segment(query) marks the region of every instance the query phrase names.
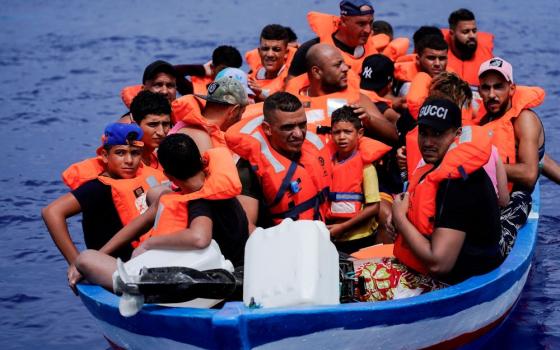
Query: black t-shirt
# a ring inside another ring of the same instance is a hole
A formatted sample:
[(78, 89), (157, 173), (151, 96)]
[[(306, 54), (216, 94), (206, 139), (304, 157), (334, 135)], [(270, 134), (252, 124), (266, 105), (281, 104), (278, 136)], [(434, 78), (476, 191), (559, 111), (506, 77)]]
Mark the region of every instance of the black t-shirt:
[(488, 272), (500, 265), (503, 259), (499, 251), (499, 240), (501, 235), (500, 212), (495, 191), (491, 181), (484, 169), (480, 169), (469, 175), (466, 180), (460, 179), (447, 180), (440, 183), (436, 198), (436, 210), (435, 227), (448, 228), (462, 231), (466, 233), (465, 240), (453, 269), (443, 280), (448, 283), (457, 283), (470, 277)]
[[(84, 240), (87, 248), (98, 250), (114, 236), (123, 226), (113, 202), (111, 191), (111, 187), (102, 183), (97, 178), (85, 183), (71, 192), (79, 203), (82, 211), (82, 226), (84, 234)], [(124, 260), (129, 260), (132, 251), (132, 247), (128, 245), (111, 254), (116, 257), (120, 257)]]
[[(306, 54), (310, 47), (320, 42), (319, 36), (302, 44), (298, 49), (294, 55), (292, 62), (291, 62), (288, 74), (294, 76), (298, 76), (307, 72), (306, 59)], [(333, 41), (336, 47), (341, 50), (350, 54), (354, 54), (354, 48), (347, 45), (343, 43), (337, 39), (332, 35)]]
[(264, 196), (259, 178), (253, 169), (250, 163), (246, 159), (240, 158), (236, 164), (242, 186), (242, 190), (241, 194), (258, 200), (258, 216), (256, 226), (266, 228), (274, 226), (274, 224), (269, 213), (268, 209), (264, 200)]
[(235, 198), (221, 200), (209, 200), (201, 199), (188, 202), (188, 226), (195, 218), (203, 216), (210, 218), (213, 222), (212, 231), (212, 237), (217, 242), (224, 257), (228, 259), (236, 266), (242, 266), (244, 259), (244, 252), (245, 244), (248, 238), (248, 224), (246, 215), (239, 201)]

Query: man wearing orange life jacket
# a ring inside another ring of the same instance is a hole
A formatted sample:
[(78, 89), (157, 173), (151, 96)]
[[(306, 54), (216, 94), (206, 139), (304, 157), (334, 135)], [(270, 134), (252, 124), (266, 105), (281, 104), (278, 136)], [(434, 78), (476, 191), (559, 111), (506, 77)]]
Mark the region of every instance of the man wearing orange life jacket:
[(393, 143), (398, 139), (394, 124), (388, 121), (367, 96), (359, 91), (359, 77), (350, 71), (339, 51), (331, 45), (325, 44), (316, 44), (309, 49), (306, 56), (308, 68), (307, 73), (291, 80), (287, 84), (286, 91), (296, 95), (302, 102), (306, 110), (309, 122), (317, 128), (317, 126), (330, 127), (330, 116), (333, 111), (345, 105), (351, 105), (360, 116), (366, 130), (366, 136), (380, 140), (386, 143)]
[(249, 86), (255, 93), (256, 97), (256, 101), (262, 101), (268, 96), (275, 92), (284, 90), (285, 80), (288, 73), (289, 66), (296, 49), (288, 47), (289, 35), (285, 27), (277, 24), (271, 24), (264, 27), (260, 35), (260, 41), (258, 49), (247, 52), (245, 56), (250, 68), (249, 77)]
[(483, 62), (493, 57), (493, 35), (488, 33), (478, 32), (474, 14), (470, 11), (464, 8), (455, 11), (451, 13), (448, 20), (449, 26), (449, 30), (443, 30), (445, 38), (449, 45), (448, 62), (449, 67), (472, 86), (478, 86), (478, 70)]
[[(311, 27), (316, 31), (318, 37), (308, 41), (300, 46), (298, 50), (295, 54), (288, 75), (287, 80), (291, 79), (305, 73), (307, 68), (306, 61), (307, 51), (314, 45), (320, 43), (330, 44), (336, 47), (344, 57), (347, 64), (358, 74), (361, 66), (361, 62), (365, 57), (378, 52), (371, 37), (374, 8), (368, 0), (344, 0), (340, 2), (340, 19), (338, 25), (333, 25), (333, 23), (310, 23)], [(313, 14), (311, 12), (308, 17)]]
[(531, 193), (538, 178), (545, 151), (545, 138), (543, 126), (537, 114), (529, 109), (541, 104), (544, 98), (544, 91), (536, 87), (515, 86), (513, 79), (513, 70), (511, 64), (499, 57), (495, 57), (482, 63), (479, 72), (479, 91), (484, 103), (487, 112), (481, 121), (481, 125), (493, 132), (493, 143), (497, 148), (504, 164), (511, 192), (510, 201), (507, 207), (502, 210), (502, 224), (504, 231), (502, 246), (506, 255), (513, 245), (518, 230), (526, 221), (532, 204)]
[[(207, 95), (202, 95), (196, 96), (190, 95), (184, 96), (176, 100), (175, 107), (175, 115), (179, 120), (170, 133), (182, 133), (188, 135), (194, 140), (198, 147), (200, 152), (204, 152), (209, 149), (215, 147), (227, 147), (225, 142), (224, 133), (230, 126), (239, 121), (248, 103), (247, 92), (240, 82), (234, 79), (228, 77), (224, 77), (217, 80), (209, 85)], [(206, 102), (202, 107), (202, 101)]]
[(301, 102), (294, 96), (285, 92), (278, 92), (265, 99), (263, 110), (264, 115), (243, 119), (226, 131), (226, 140), (229, 148), (241, 157), (237, 165), (243, 187), (240, 199), (248, 218), (250, 227), (249, 232), (253, 231), (256, 226), (267, 227), (277, 224), (285, 218), (315, 220), (324, 220), (326, 211), (326, 197), (331, 177), (329, 154), (326, 146), (316, 134), (307, 130), (307, 119)]
[[(55, 200), (42, 210), (42, 216), (55, 243), (69, 264), (68, 273), (69, 282), (73, 284), (81, 277), (74, 264), (78, 251), (72, 240), (66, 223), (66, 219), (81, 212), (83, 216), (82, 225), (86, 247), (90, 249), (99, 249), (117, 233), (120, 229), (134, 218), (147, 209), (146, 196), (148, 189), (157, 185), (164, 181), (163, 174), (141, 164), (143, 130), (135, 124), (127, 124), (115, 123), (107, 126), (104, 133), (102, 146), (99, 153), (103, 170), (97, 176), (76, 187), (69, 193)], [(128, 259), (132, 251), (130, 246), (124, 246), (113, 252), (114, 256)]]
[(460, 282), (472, 276), (485, 273), (497, 267), (506, 258), (500, 253), (499, 242), (501, 233), (499, 208), (495, 190), (483, 166), (489, 159), (491, 152), (491, 138), (487, 131), (479, 127), (461, 127), (461, 112), (458, 106), (446, 99), (430, 99), (422, 106), (418, 122), (420, 129), (418, 143), (426, 164), (418, 168), (411, 180), (408, 192), (397, 196), (393, 205), (393, 221), (399, 234), (394, 249), (395, 259), (386, 258), (379, 262), (365, 265), (357, 271), (357, 275), (369, 280), (366, 290), (370, 287), (375, 291), (364, 296), (363, 300), (382, 300), (402, 297), (403, 287), (409, 296), (444, 287), (446, 283), (452, 284)]
[(235, 196), (240, 192), (241, 187), (230, 152), (224, 148), (210, 149), (202, 158), (194, 141), (186, 135), (176, 134), (166, 138), (158, 150), (158, 155), (169, 178), (179, 188), (179, 192), (164, 193), (150, 207), (147, 211), (117, 233), (100, 251), (88, 250), (81, 253), (76, 260), (76, 267), (88, 281), (101, 285), (110, 290), (113, 286), (112, 276), (116, 268), (116, 259), (106, 254), (144, 234), (140, 239), (141, 244), (132, 253), (133, 258), (149, 250), (155, 249), (174, 250), (182, 250), (205, 249), (214, 239), (218, 244), (221, 251), (235, 266), (243, 265), (244, 247), (248, 236), (246, 216)]

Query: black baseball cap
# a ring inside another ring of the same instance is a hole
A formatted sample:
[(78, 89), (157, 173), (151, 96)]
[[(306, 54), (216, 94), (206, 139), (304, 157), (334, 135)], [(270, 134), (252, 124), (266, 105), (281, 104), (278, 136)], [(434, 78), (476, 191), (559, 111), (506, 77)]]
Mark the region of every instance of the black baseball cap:
[(462, 126), (462, 118), (461, 109), (456, 104), (449, 100), (437, 98), (438, 99), (429, 99), (421, 106), (418, 118), (418, 125), (425, 125), (440, 131), (444, 131), (451, 128), (458, 128)]
[(375, 54), (365, 58), (362, 64), (362, 71), (360, 81), (360, 88), (365, 90), (374, 91), (378, 91), (388, 85), (394, 78), (394, 64), (387, 56), (380, 54)]
[(175, 77), (177, 76), (176, 71), (173, 66), (169, 63), (165, 61), (161, 60), (157, 60), (148, 65), (145, 69), (143, 74), (142, 83), (145, 85), (146, 81), (154, 79), (156, 75), (163, 72), (171, 75)]

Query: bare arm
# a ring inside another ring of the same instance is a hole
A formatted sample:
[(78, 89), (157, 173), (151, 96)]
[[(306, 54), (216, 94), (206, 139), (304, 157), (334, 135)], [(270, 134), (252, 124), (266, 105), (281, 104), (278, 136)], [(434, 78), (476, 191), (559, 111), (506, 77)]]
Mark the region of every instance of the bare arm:
[(209, 135), (206, 131), (190, 127), (186, 127), (179, 130), (178, 133), (182, 133), (187, 135), (191, 137), (196, 144), (201, 154), (209, 149), (213, 148), (212, 140)]
[(361, 114), (360, 117), (364, 126), (374, 138), (389, 144), (395, 144), (398, 140), (397, 130), (395, 124), (386, 119), (384, 115), (379, 110), (366, 95), (360, 94), (359, 105), (353, 105), (355, 108), (355, 112)]
[(79, 254), (79, 252), (72, 240), (67, 225), (66, 219), (81, 212), (81, 207), (77, 199), (71, 193), (67, 193), (51, 203), (41, 211), (43, 219), (52, 238), (57, 247), (66, 260), (71, 265)]
[(545, 153), (543, 161), (544, 162), (542, 172), (546, 177), (557, 184), (560, 184), (560, 165), (553, 159), (548, 156), (549, 155)]
[(409, 196), (406, 192), (405, 194), (397, 196), (393, 204), (393, 219), (396, 228), (406, 241), (415, 255), (421, 260), (428, 269), (432, 275), (444, 275), (453, 269), (465, 238), (466, 232), (448, 228), (436, 228), (432, 235), (431, 241), (421, 234), (416, 228), (408, 219), (406, 215), (409, 203)]
[(504, 165), (500, 158), (501, 157), (497, 157), (496, 162), (496, 176), (498, 192), (498, 203), (500, 207), (504, 207), (508, 205), (510, 197), (508, 186), (507, 176)]
[(524, 110), (513, 123), (515, 133), (518, 143), (517, 159), (515, 164), (504, 164), (507, 175), (508, 181), (530, 188), (533, 187), (538, 176), (538, 152), (539, 140), (542, 130), (541, 124), (536, 114), (529, 110)]
[(259, 206), (258, 200), (252, 197), (244, 195), (238, 195), (237, 198), (246, 214), (249, 226), (248, 231), (250, 235), (256, 228), (258, 218), (258, 214)]
[(345, 233), (350, 232), (369, 220), (375, 216), (379, 213), (380, 203), (378, 202), (366, 204), (362, 211), (352, 218), (346, 221), (341, 223), (328, 226), (332, 237), (336, 237)]

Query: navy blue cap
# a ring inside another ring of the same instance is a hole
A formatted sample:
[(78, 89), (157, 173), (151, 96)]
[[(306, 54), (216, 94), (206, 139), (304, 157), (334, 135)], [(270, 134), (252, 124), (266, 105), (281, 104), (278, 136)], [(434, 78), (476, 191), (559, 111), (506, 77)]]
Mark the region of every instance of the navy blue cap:
[[(340, 14), (344, 16), (356, 16), (374, 14), (374, 9), (370, 1), (366, 0), (344, 0), (340, 2)], [(367, 6), (370, 8), (367, 10), (360, 10), (362, 6)]]
[(131, 145), (141, 147), (144, 145), (141, 140), (143, 136), (143, 131), (137, 124), (113, 123), (105, 126), (104, 134), (102, 138), (102, 142), (103, 146), (126, 145)]
[(418, 125), (425, 125), (433, 128), (439, 131), (444, 131), (451, 128), (458, 128), (462, 126), (462, 118), (461, 109), (456, 104), (449, 100), (437, 98), (439, 99), (429, 99), (423, 104), (419, 112), (418, 119)]

